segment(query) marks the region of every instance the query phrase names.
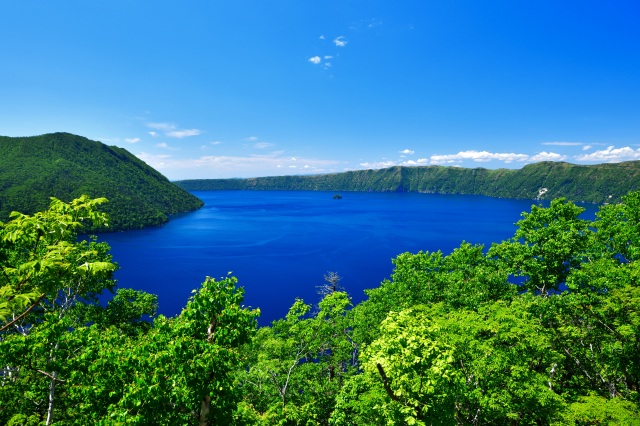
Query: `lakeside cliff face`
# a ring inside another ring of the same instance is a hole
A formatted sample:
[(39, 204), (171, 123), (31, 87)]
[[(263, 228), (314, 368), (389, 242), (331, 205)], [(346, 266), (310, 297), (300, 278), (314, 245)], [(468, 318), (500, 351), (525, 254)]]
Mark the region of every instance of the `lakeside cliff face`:
[(161, 224), (167, 221), (169, 215), (197, 209), (203, 205), (201, 200), (170, 182), (167, 178), (124, 149), (67, 133), (55, 133), (29, 137), (0, 137), (0, 220), (7, 221), (11, 210), (29, 214), (43, 210), (48, 206), (51, 196), (67, 202), (84, 194), (93, 198), (104, 197), (110, 201), (101, 209), (110, 215), (110, 230), (126, 230)]
[(181, 188), (192, 191), (197, 190), (308, 190), (331, 191), (387, 191), (482, 195), (505, 198), (524, 199), (552, 199), (565, 196), (568, 200), (598, 203), (617, 202), (627, 193), (640, 189), (640, 161), (612, 164), (604, 164), (584, 166), (560, 162), (544, 162), (527, 165), (518, 170), (450, 167), (440, 166), (414, 167), (394, 167), (376, 170), (351, 171), (342, 173), (306, 176), (284, 176), (238, 179), (210, 179), (186, 180), (175, 182)]

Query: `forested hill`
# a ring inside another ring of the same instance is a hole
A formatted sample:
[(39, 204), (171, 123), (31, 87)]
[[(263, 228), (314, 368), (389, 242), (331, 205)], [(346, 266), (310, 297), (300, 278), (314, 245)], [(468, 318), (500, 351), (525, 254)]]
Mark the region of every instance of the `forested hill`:
[(632, 191), (640, 190), (640, 161), (583, 166), (560, 162), (543, 162), (527, 165), (518, 170), (450, 167), (440, 166), (414, 167), (395, 167), (377, 170), (363, 170), (332, 174), (304, 176), (288, 176), (236, 179), (183, 180), (175, 183), (186, 190), (315, 190), (338, 191), (388, 191), (483, 195), (506, 198), (531, 199), (539, 198), (548, 199), (564, 197), (570, 200), (598, 203), (619, 201), (621, 197)]
[(167, 221), (168, 215), (197, 209), (203, 205), (201, 200), (170, 182), (167, 178), (124, 149), (112, 146), (67, 133), (55, 133), (29, 137), (0, 137), (0, 220), (7, 221), (11, 210), (29, 214), (47, 209), (52, 196), (67, 202), (84, 194), (94, 198), (105, 197), (110, 201), (103, 208), (111, 217), (109, 230), (126, 230), (161, 224)]

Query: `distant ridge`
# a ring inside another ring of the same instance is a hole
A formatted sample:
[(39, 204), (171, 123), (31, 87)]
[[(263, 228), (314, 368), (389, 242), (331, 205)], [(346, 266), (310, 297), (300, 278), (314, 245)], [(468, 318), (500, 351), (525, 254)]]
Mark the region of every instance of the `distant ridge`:
[(543, 162), (527, 165), (518, 170), (506, 169), (465, 168), (441, 166), (411, 167), (393, 167), (384, 169), (352, 171), (340, 173), (305, 176), (285, 176), (239, 179), (213, 179), (185, 180), (174, 183), (186, 190), (306, 190), (333, 191), (370, 191), (379, 192), (388, 191), (452, 194), (472, 194), (515, 199), (549, 199), (564, 197), (569, 200), (595, 203), (616, 202), (630, 191), (640, 190), (640, 160), (613, 164), (577, 165), (561, 162)]
[(105, 197), (110, 201), (102, 209), (111, 216), (110, 230), (127, 230), (162, 224), (168, 220), (168, 215), (197, 209), (203, 205), (201, 200), (170, 182), (167, 178), (124, 149), (67, 133), (54, 133), (31, 137), (12, 137), (0, 136), (0, 220), (6, 221), (11, 210), (30, 214), (47, 208), (52, 195), (66, 202), (83, 194), (93, 198)]

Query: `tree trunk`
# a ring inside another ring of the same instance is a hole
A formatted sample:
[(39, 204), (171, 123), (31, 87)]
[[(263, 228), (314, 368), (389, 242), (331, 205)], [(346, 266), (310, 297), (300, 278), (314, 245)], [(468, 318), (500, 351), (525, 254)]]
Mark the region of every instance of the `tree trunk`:
[(54, 406), (54, 400), (56, 381), (57, 376), (57, 372), (53, 371), (52, 376), (53, 376), (50, 382), (49, 389), (48, 407), (46, 425), (50, 425), (52, 421), (53, 412)]
[(208, 417), (211, 410), (211, 397), (208, 395), (203, 398), (201, 405), (201, 408), (199, 418), (199, 426), (206, 426), (209, 424), (208, 421)]

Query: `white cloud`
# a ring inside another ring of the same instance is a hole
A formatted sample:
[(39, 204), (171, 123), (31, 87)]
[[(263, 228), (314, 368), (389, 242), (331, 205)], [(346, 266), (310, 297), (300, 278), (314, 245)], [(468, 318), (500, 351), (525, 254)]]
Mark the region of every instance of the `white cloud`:
[(551, 152), (548, 153), (543, 151), (544, 152), (542, 152), (531, 157), (529, 159), (530, 162), (553, 161), (563, 161), (567, 159), (567, 156)]
[(255, 142), (258, 141), (259, 138), (255, 136), (252, 136), (245, 138), (245, 141), (251, 142)]
[(158, 169), (162, 169), (165, 164), (167, 164), (164, 162), (172, 157), (166, 154), (151, 154), (144, 152), (140, 152), (142, 153), (136, 154), (136, 158), (137, 157), (152, 167)]
[(339, 36), (333, 40), (333, 43), (338, 47), (344, 47), (346, 46), (348, 42), (345, 40), (343, 39), (346, 37), (342, 36)]
[(415, 153), (415, 151), (409, 149), (405, 149), (399, 152), (402, 154), (411, 155)]
[(610, 162), (614, 163), (616, 162), (636, 160), (640, 159), (640, 149), (635, 149), (628, 147), (618, 148), (614, 148), (614, 146), (610, 146), (603, 150), (596, 151), (590, 154), (579, 155), (574, 157), (577, 161), (598, 162)]
[(201, 131), (197, 129), (183, 129), (185, 130), (180, 130), (170, 131), (166, 133), (166, 136), (181, 139), (187, 137), (200, 135)]
[(315, 56), (308, 59), (308, 61), (312, 63), (317, 65), (321, 63), (322, 59), (318, 56)]
[(391, 167), (396, 165), (395, 161), (390, 161), (386, 160), (388, 161), (372, 162), (368, 162), (360, 163), (360, 167), (361, 166), (367, 169), (377, 169)]
[(320, 40), (324, 40), (325, 38), (325, 36), (324, 35), (320, 35), (319, 38)]
[(592, 145), (585, 145), (581, 148), (586, 151), (587, 150), (591, 149), (592, 147)]
[(223, 143), (224, 142), (218, 141), (213, 141), (208, 144), (213, 145), (219, 145)]
[(238, 177), (243, 176), (247, 177), (280, 175), (289, 170), (293, 173), (299, 173), (303, 171), (307, 173), (328, 173), (337, 172), (336, 167), (340, 162), (333, 160), (327, 160), (303, 158), (292, 158), (282, 157), (282, 152), (272, 153), (268, 155), (243, 157), (235, 156), (203, 156), (192, 159), (180, 159), (167, 155), (156, 155), (143, 152), (136, 156), (151, 166), (159, 170), (170, 179), (198, 178), (210, 178), (220, 175), (231, 177)]
[(417, 161), (411, 160), (406, 161), (401, 163), (400, 165), (405, 166), (411, 167), (412, 166), (423, 166), (428, 165), (428, 162), (429, 160), (425, 158), (421, 158), (423, 159), (418, 159)]
[(326, 60), (331, 59), (334, 57), (330, 55), (325, 55), (324, 58)]
[(506, 163), (510, 163), (514, 161), (523, 162), (528, 160), (529, 156), (525, 154), (507, 153), (492, 153), (485, 151), (480, 151), (471, 150), (467, 151), (463, 151), (456, 154), (442, 155), (433, 155), (430, 159), (432, 164), (441, 164), (457, 162), (467, 160), (471, 160), (477, 162), (488, 162), (494, 160), (502, 161)]
[(171, 123), (163, 123), (147, 122), (146, 125), (150, 128), (163, 131), (170, 131), (175, 129), (176, 128), (175, 124)]
[(154, 146), (156, 147), (165, 149), (169, 149), (170, 147), (167, 143), (163, 142), (161, 143), (159, 143)]
[(254, 143), (254, 148), (261, 149), (265, 149), (275, 145), (274, 144), (266, 142), (259, 142), (255, 144)]
[[(198, 129), (179, 129), (174, 123), (152, 122), (145, 123), (147, 127), (163, 132), (165, 136), (173, 138), (179, 138), (179, 139), (187, 137), (200, 135), (202, 132)], [(153, 131), (148, 133), (153, 136), (157, 136), (157, 132)]]
[(565, 142), (559, 141), (561, 142), (543, 142), (542, 145), (562, 146), (579, 146), (584, 144), (581, 142)]
[(137, 138), (125, 138), (125, 142), (132, 144), (134, 144), (140, 142), (141, 139), (136, 137)]

